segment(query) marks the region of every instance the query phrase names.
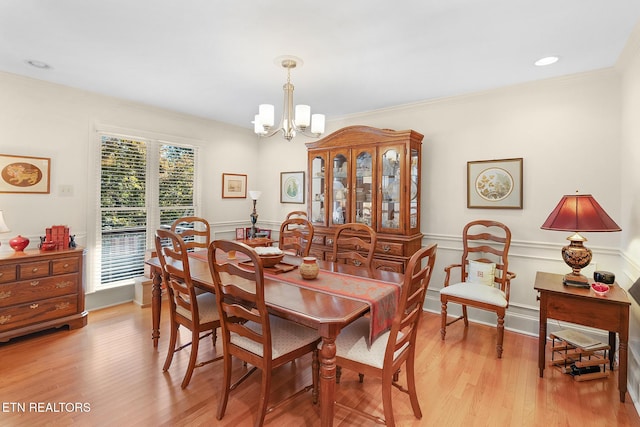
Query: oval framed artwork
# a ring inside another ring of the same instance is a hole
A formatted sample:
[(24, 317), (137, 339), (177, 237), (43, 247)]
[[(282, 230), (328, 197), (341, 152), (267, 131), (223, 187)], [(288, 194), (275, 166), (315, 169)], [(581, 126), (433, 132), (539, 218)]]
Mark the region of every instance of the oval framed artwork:
[(475, 161), (467, 161), (467, 208), (486, 208), (523, 209), (523, 193), (522, 184), (523, 162), (522, 158)]
[(291, 203), (304, 204), (305, 200), (304, 193), (305, 193), (304, 180), (304, 171), (297, 171), (295, 172), (281, 172), (280, 187), (280, 203)]
[(0, 193), (25, 193), (46, 194), (50, 193), (50, 158), (45, 158), (25, 156), (19, 156), (0, 154)]

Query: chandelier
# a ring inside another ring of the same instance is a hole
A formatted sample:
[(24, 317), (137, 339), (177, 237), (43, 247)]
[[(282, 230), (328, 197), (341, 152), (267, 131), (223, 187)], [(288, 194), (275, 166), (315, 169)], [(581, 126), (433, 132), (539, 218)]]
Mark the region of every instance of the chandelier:
[(290, 80), (290, 75), (291, 69), (295, 68), (298, 64), (302, 65), (302, 61), (297, 58), (287, 57), (282, 60), (280, 65), (287, 70), (287, 82), (283, 85), (284, 95), (284, 106), (282, 119), (278, 127), (274, 128), (274, 106), (270, 104), (263, 104), (259, 105), (259, 114), (255, 115), (254, 122), (254, 132), (261, 137), (271, 137), (281, 130), (285, 139), (289, 141), (299, 133), (309, 137), (318, 137), (325, 131), (325, 116), (322, 114), (310, 114), (310, 106), (306, 105), (296, 105), (294, 111), (293, 100), (293, 95), (294, 87)]

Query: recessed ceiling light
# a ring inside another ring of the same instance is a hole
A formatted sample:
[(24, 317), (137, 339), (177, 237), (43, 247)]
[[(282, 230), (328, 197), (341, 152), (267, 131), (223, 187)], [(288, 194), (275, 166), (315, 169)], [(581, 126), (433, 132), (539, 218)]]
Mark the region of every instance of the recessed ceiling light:
[(48, 64), (44, 62), (36, 60), (27, 60), (25, 61), (27, 64), (40, 69), (51, 69), (52, 67)]
[(559, 59), (559, 57), (555, 56), (547, 56), (549, 57), (544, 57), (537, 60), (534, 64), (537, 66), (543, 66), (550, 65), (556, 63)]

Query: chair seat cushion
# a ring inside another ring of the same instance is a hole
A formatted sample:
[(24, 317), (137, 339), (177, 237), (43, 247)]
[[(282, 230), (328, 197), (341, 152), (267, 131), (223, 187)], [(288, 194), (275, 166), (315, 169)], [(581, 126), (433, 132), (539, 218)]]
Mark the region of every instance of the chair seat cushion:
[[(269, 316), (270, 324), (272, 344), (272, 358), (276, 358), (321, 339), (316, 330), (275, 316)], [(259, 343), (231, 332), (230, 339), (232, 344), (263, 357), (263, 348)], [(261, 334), (261, 325), (254, 322), (248, 322), (244, 325), (257, 333)]]
[[(205, 292), (197, 295), (199, 318), (199, 323), (203, 324), (219, 320), (220, 318), (216, 301), (215, 294), (209, 292)], [(183, 307), (176, 305), (176, 312), (184, 317), (191, 319), (191, 312)]]
[[(383, 368), (384, 357), (390, 333), (388, 330), (368, 345), (370, 320), (366, 318), (360, 318), (341, 330), (336, 340), (336, 356), (381, 369)], [(396, 351), (395, 358), (408, 344)], [(402, 337), (402, 333), (400, 333), (398, 338)]]
[(444, 287), (440, 290), (440, 294), (450, 296), (462, 298), (489, 304), (501, 307), (506, 307), (508, 304), (505, 293), (499, 289), (482, 284), (476, 283), (461, 282)]

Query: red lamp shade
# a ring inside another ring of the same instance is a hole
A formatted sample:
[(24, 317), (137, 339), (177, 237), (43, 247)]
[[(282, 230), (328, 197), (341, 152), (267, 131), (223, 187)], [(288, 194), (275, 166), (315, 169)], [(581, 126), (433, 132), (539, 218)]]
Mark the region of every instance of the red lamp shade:
[(588, 279), (580, 273), (581, 269), (587, 266), (591, 262), (592, 256), (591, 250), (585, 247), (583, 243), (586, 239), (577, 232), (606, 232), (621, 231), (620, 227), (609, 216), (591, 195), (564, 195), (558, 204), (541, 227), (546, 230), (568, 231), (576, 233), (566, 239), (572, 243), (562, 248), (562, 256), (566, 264), (572, 268), (572, 272), (564, 276), (563, 283), (567, 285), (589, 287)]
[(586, 232), (606, 232), (621, 231), (621, 229), (591, 195), (564, 195), (558, 204), (541, 227), (543, 229), (561, 231)]

